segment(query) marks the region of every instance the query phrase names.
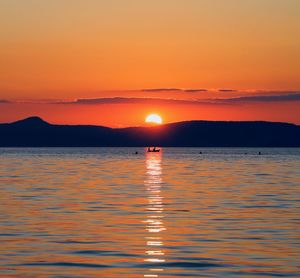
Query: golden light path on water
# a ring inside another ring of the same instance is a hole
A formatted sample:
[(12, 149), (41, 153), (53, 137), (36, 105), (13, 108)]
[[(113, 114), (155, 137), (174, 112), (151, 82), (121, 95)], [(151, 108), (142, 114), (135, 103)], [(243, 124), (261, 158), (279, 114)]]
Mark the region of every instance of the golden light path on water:
[[(164, 206), (162, 192), (162, 169), (161, 165), (162, 157), (161, 151), (156, 153), (146, 153), (146, 178), (144, 183), (147, 194), (148, 204), (146, 209), (148, 213), (146, 219), (144, 220), (145, 228), (149, 234), (146, 238), (146, 253), (147, 257), (143, 260), (147, 263), (153, 264), (165, 262), (165, 252), (163, 249), (164, 244), (163, 239), (163, 234), (166, 230), (164, 223)], [(159, 273), (163, 272), (165, 269), (158, 267), (156, 268), (150, 268), (148, 273), (143, 275), (145, 277), (159, 277)]]

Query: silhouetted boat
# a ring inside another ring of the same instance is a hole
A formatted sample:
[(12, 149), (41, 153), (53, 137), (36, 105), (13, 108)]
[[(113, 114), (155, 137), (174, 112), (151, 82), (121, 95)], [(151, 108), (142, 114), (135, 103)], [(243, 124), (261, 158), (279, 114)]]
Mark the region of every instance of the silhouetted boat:
[(158, 150), (150, 150), (147, 152), (160, 152), (160, 149), (156, 149)]
[(156, 149), (156, 147), (154, 147), (151, 151), (150, 147), (148, 147), (147, 152), (160, 152), (160, 149)]

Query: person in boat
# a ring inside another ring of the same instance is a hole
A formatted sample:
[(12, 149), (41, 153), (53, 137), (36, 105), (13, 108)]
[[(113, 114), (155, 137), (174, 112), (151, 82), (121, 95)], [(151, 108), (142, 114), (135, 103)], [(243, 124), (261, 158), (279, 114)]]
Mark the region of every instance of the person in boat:
[(161, 151), (158, 149), (155, 148), (157, 147), (153, 147), (152, 149), (149, 147), (148, 146), (147, 152), (157, 152)]

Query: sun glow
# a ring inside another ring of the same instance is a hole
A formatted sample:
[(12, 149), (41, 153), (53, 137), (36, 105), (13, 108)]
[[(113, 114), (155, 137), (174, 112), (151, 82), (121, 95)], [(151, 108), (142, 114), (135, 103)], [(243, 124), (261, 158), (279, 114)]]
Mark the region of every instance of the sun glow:
[(147, 116), (145, 120), (146, 123), (149, 123), (162, 124), (162, 118), (157, 114), (151, 114)]

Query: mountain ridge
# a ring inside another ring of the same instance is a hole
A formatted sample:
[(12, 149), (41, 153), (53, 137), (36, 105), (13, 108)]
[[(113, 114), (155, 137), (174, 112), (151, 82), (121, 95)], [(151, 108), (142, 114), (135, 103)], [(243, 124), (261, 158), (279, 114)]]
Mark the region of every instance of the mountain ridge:
[(262, 120), (256, 121), (224, 121), (204, 120), (195, 120), (185, 121), (173, 122), (159, 125), (151, 126), (136, 126), (117, 128), (113, 128), (100, 125), (80, 124), (53, 124), (49, 122), (45, 121), (45, 120), (38, 116), (30, 116), (30, 117), (7, 123), (0, 123), (0, 125), (7, 124), (25, 123), (29, 122), (34, 123), (39, 123), (37, 122), (43, 123), (54, 126), (86, 126), (103, 127), (112, 129), (116, 129), (137, 128), (148, 128), (164, 126), (177, 124), (190, 123), (262, 123), (279, 124), (283, 124), (295, 126), (299, 126), (300, 128), (300, 125), (295, 124), (293, 123), (283, 122), (263, 121)]
[(0, 124), (0, 147), (111, 147), (155, 146), (182, 147), (300, 147), (300, 126), (294, 124), (281, 122), (253, 121), (208, 121), (198, 120), (170, 123), (158, 126), (142, 127), (110, 128), (111, 127), (88, 125), (60, 125), (48, 123), (39, 117), (35, 116), (10, 123)]

